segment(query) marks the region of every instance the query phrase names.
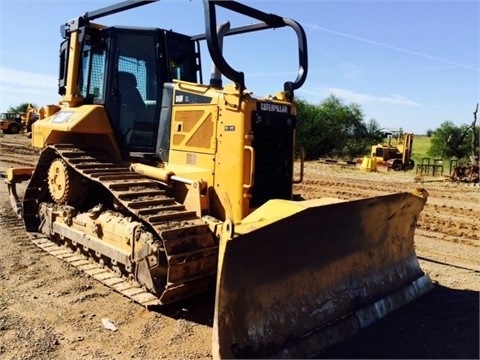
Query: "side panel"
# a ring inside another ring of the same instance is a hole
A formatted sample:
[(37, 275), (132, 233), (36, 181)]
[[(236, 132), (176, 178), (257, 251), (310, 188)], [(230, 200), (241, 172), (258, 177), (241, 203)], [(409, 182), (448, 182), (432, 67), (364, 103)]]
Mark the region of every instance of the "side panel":
[(53, 115), (49, 117), (36, 121), (32, 126), (32, 146), (38, 148), (43, 148), (49, 144), (68, 143), (82, 144), (82, 142), (90, 146), (95, 143), (104, 147), (115, 153), (116, 157), (121, 155), (111, 126), (103, 107), (99, 105), (83, 105), (78, 107), (65, 107)]
[(242, 220), (249, 211), (250, 196), (249, 192), (254, 182), (254, 151), (252, 145), (250, 114), (255, 110), (255, 102), (245, 99), (241, 103), (236, 99), (240, 105), (240, 108), (235, 108), (228, 106), (223, 107), (219, 113), (217, 144), (217, 154), (215, 158), (215, 181), (212, 185), (213, 188), (215, 209), (217, 211), (213, 215), (221, 220), (230, 219), (236, 222)]
[(204, 180), (208, 186), (210, 209), (210, 215), (222, 220), (228, 218), (238, 222), (248, 213), (250, 196), (249, 191), (253, 183), (254, 175), (254, 166), (251, 136), (251, 115), (255, 109), (256, 102), (247, 96), (240, 103), (240, 96), (238, 92), (227, 88), (223, 90), (223, 94), (215, 89), (183, 82), (176, 83), (173, 96), (173, 104), (169, 159), (166, 168), (178, 175), (194, 180)]
[(202, 180), (210, 185), (213, 181), (214, 173), (214, 163), (216, 148), (216, 137), (218, 117), (218, 109), (215, 92), (207, 92), (208, 88), (203, 86), (196, 86), (192, 84), (176, 83), (173, 92), (173, 102), (170, 129), (169, 149), (167, 169), (174, 172), (176, 176), (181, 176), (195, 181)]
[(261, 100), (244, 95), (240, 98), (234, 99), (233, 93), (225, 97), (225, 106), (220, 111), (218, 130), (218, 147), (215, 166), (215, 178), (214, 191), (222, 207), (223, 213), (214, 215), (223, 220), (227, 218), (237, 223), (250, 214), (252, 210), (260, 206), (270, 199), (291, 199), (292, 193), (293, 152), (294, 132), (296, 123), (295, 110), (292, 105), (286, 102), (267, 100)]

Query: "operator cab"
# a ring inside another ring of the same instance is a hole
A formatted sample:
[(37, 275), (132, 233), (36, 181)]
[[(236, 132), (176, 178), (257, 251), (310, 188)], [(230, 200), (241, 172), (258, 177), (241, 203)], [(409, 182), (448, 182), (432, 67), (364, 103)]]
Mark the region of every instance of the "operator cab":
[[(80, 55), (78, 88), (84, 104), (96, 104), (103, 105), (111, 122), (120, 146), (124, 151), (124, 156), (136, 156), (155, 155), (162, 146), (159, 142), (164, 138), (159, 134), (161, 106), (164, 89), (172, 91), (172, 86), (167, 85), (174, 79), (197, 83), (200, 76), (200, 64), (198, 43), (187, 36), (177, 33), (160, 29), (111, 27), (100, 29), (85, 26), (82, 42), (82, 49)], [(61, 85), (58, 92), (63, 96)], [(60, 74), (60, 84), (62, 80), (62, 68)], [(62, 49), (67, 48), (63, 42)]]

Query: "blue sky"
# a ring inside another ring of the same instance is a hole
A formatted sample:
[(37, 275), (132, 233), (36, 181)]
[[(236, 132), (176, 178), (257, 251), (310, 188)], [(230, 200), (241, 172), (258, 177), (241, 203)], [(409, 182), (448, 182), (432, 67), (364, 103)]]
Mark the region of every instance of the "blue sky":
[[(448, 120), (458, 125), (471, 123), (476, 104), (480, 99), (480, 2), (463, 0), (330, 0), (258, 0), (242, 2), (258, 9), (294, 19), (303, 25), (307, 34), (309, 55), (309, 74), (306, 82), (296, 93), (297, 97), (318, 104), (332, 93), (348, 103), (358, 103), (363, 110), (366, 120), (374, 119), (383, 127), (422, 134)], [(61, 24), (86, 12), (115, 3), (115, 0), (68, 0), (64, 1), (0, 0), (0, 112), (24, 102), (32, 102), (38, 105), (56, 103), (59, 99), (57, 92), (58, 52), (61, 39), (59, 29)], [(275, 93), (283, 88), (283, 82), (297, 78), (296, 40), (290, 28), (225, 39), (225, 55), (235, 68), (245, 73), (247, 89), (261, 96)], [(95, 20), (106, 25), (120, 25), (158, 27), (191, 34), (203, 33), (203, 8), (200, 0), (163, 0), (130, 11)], [(243, 25), (252, 21), (241, 17), (232, 17), (232, 26)], [(204, 60), (204, 83), (209, 77), (209, 62)], [(219, 16), (227, 20), (227, 13), (220, 12)]]

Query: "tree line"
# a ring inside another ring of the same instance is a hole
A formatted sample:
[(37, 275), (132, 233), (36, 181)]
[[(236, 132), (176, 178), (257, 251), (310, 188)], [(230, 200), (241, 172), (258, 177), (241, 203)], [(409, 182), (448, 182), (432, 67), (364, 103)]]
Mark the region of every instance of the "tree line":
[(298, 119), (296, 145), (303, 148), (307, 160), (311, 160), (324, 157), (351, 160), (368, 153), (372, 145), (382, 142), (385, 136), (382, 132), (378, 123), (373, 119), (366, 121), (363, 111), (357, 103), (346, 104), (336, 96), (331, 95), (316, 106), (303, 100), (296, 100)]
[[(366, 120), (360, 105), (354, 103), (346, 104), (334, 95), (330, 95), (319, 104), (312, 104), (303, 100), (297, 100), (297, 110), (298, 120), (296, 145), (303, 148), (308, 161), (320, 158), (332, 158), (352, 160), (370, 153), (371, 146), (382, 142), (386, 136), (375, 119)], [(454, 157), (461, 159), (469, 160), (471, 156), (478, 156), (478, 139), (480, 128), (476, 126), (477, 105), (474, 115), (474, 120), (471, 125), (456, 126), (450, 121), (445, 121), (436, 130), (428, 130), (426, 135), (431, 137), (431, 146), (427, 153), (431, 157), (439, 157), (444, 159)]]
[(38, 107), (34, 104), (30, 102), (25, 102), (15, 106), (10, 106), (7, 110), (6, 112), (11, 113), (16, 113), (14, 114), (21, 113), (25, 113), (28, 111), (29, 107), (33, 107), (36, 108)]
[(473, 113), (473, 122), (469, 125), (465, 124), (460, 126), (456, 126), (450, 121), (444, 121), (437, 130), (427, 132), (432, 136), (431, 145), (427, 155), (443, 158), (455, 158), (469, 162), (470, 160), (480, 156), (480, 150), (479, 146), (480, 138), (480, 127), (476, 126), (479, 103), (477, 103), (475, 110)]

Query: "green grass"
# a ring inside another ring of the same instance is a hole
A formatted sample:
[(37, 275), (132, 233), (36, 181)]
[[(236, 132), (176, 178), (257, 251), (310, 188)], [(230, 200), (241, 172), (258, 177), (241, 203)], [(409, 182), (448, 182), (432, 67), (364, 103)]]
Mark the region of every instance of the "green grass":
[(412, 158), (416, 165), (422, 164), (422, 158), (429, 158), (430, 160), (429, 164), (434, 164), (434, 160), (442, 160), (442, 162), (436, 164), (442, 164), (444, 169), (442, 173), (447, 174), (451, 173), (453, 167), (456, 163), (449, 159), (440, 159), (436, 157), (434, 158), (426, 154), (431, 146), (431, 138), (425, 135), (414, 135), (413, 141)]
[[(427, 155), (427, 153), (431, 145), (431, 138), (425, 135), (415, 135), (413, 139), (412, 154), (412, 158), (415, 162), (415, 164), (419, 164), (421, 163), (423, 158), (427, 158), (431, 157)], [(432, 162), (433, 160), (429, 161)]]

